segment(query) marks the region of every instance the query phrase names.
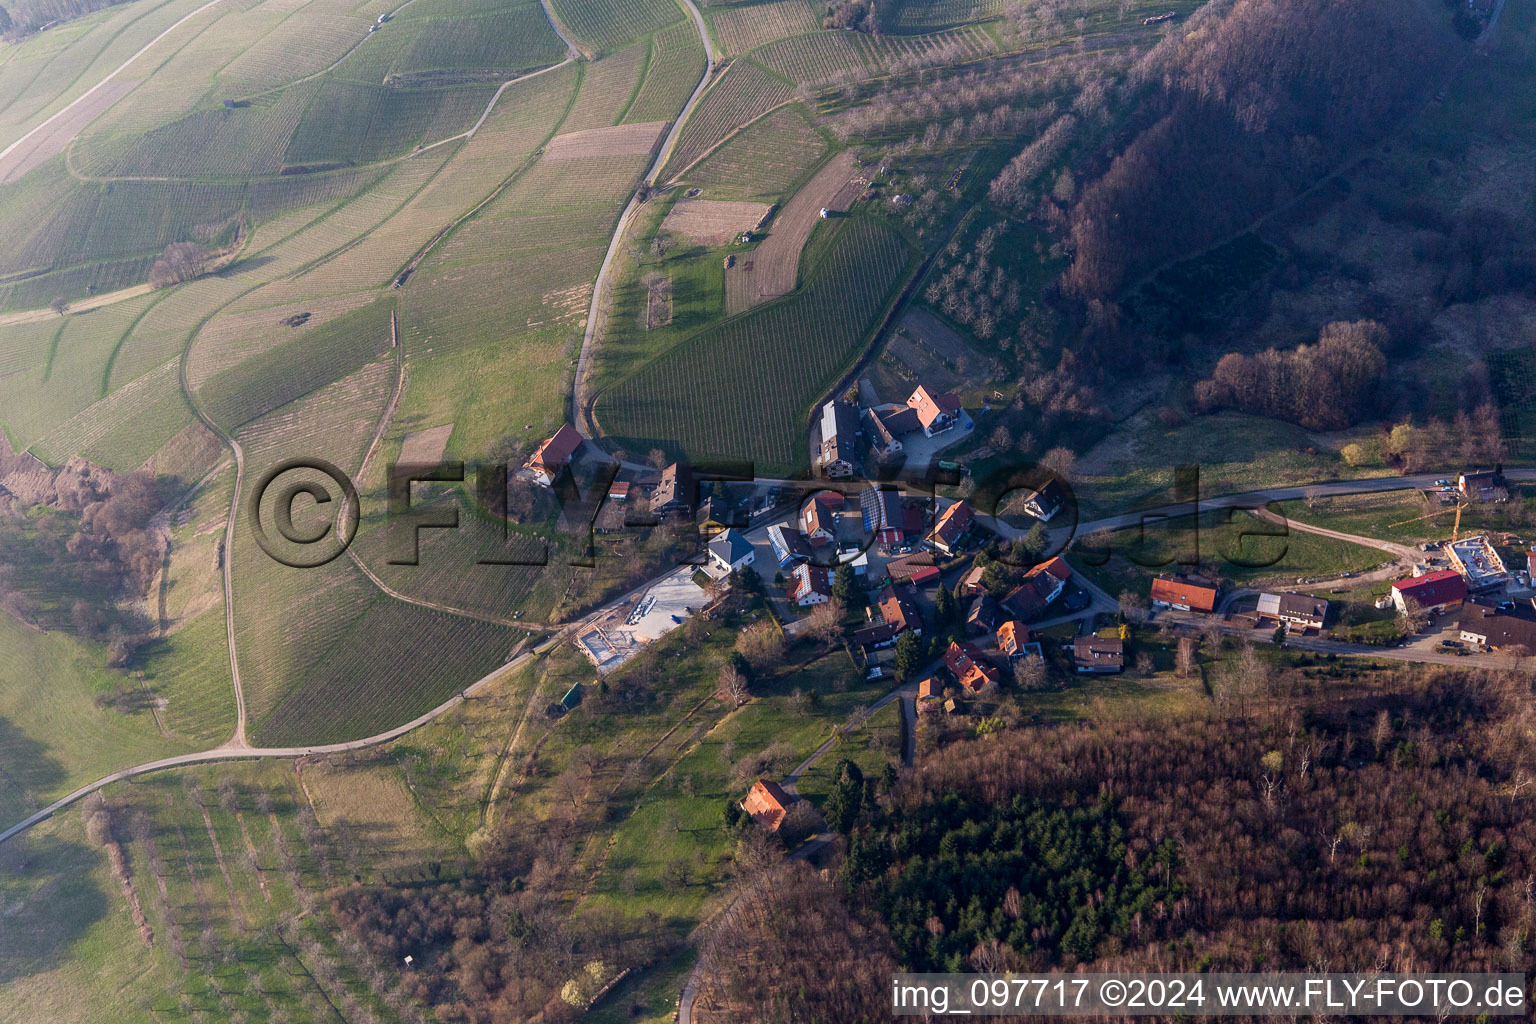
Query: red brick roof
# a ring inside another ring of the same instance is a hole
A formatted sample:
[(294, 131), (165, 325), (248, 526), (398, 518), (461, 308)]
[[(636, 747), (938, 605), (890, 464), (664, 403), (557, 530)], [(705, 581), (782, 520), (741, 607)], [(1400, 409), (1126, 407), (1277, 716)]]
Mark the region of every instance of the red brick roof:
[(916, 411), (919, 420), (925, 429), (931, 426), (936, 420), (945, 415), (953, 416), (959, 412), (960, 405), (957, 397), (951, 393), (932, 394), (926, 387), (920, 385), (908, 399), (908, 405)]
[(743, 809), (758, 823), (772, 830), (776, 830), (782, 822), (793, 799), (776, 783), (770, 780), (759, 780), (753, 786), (743, 803)]
[(583, 443), (583, 436), (569, 423), (562, 425), (560, 429), (537, 449), (529, 461), (531, 466), (548, 470), (557, 469), (567, 464), (574, 453)]
[(1025, 625), (1015, 620), (1008, 620), (1001, 624), (996, 631), (997, 642), (1000, 651), (1010, 657), (1020, 652), (1025, 644), (1029, 642), (1029, 631)]
[(1427, 608), (1464, 601), (1468, 594), (1465, 580), (1454, 570), (1447, 569), (1428, 573), (1422, 576), (1393, 582), (1390, 586), (1400, 592), (1405, 600), (1413, 600), (1422, 607)]
[(1151, 600), (1173, 605), (1188, 606), (1191, 610), (1205, 612), (1214, 611), (1219, 591), (1215, 588), (1180, 579), (1154, 578), (1151, 588)]
[(966, 501), (962, 500), (950, 505), (939, 518), (932, 531), (933, 539), (942, 541), (946, 546), (954, 546), (974, 522), (974, 511)]
[(995, 668), (986, 662), (979, 648), (972, 644), (952, 641), (944, 656), (945, 665), (962, 685), (973, 690), (978, 690), (987, 682), (998, 682), (999, 675)]

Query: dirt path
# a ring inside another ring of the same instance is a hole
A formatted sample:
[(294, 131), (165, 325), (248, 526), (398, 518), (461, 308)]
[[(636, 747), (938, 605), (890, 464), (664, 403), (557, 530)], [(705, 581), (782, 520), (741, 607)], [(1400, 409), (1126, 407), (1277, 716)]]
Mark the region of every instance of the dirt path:
[[(83, 103), (87, 104), (92, 96), (103, 89), (131, 64), (186, 22), (222, 1), (211, 0), (175, 22), (114, 69), (95, 85), (46, 120), (0, 151), (0, 179), (5, 179), (4, 162), (13, 152), (23, 149), (26, 143), (38, 134), (46, 132), (50, 126), (61, 120), (68, 121), (71, 111)], [(85, 125), (81, 123), (76, 131), (60, 141), (55, 154), (63, 149)]]
[[(595, 396), (591, 394), (588, 380), (595, 338), (614, 258), (641, 202), (638, 191), (626, 205), (616, 226), (593, 287), (593, 292), (572, 385), (572, 421), (577, 430), (590, 439), (601, 435), (591, 412)], [(651, 165), (644, 175), (644, 181), (652, 183), (662, 171), (680, 133), (711, 79), (715, 68), (714, 53), (706, 24), (694, 0), (681, 0), (695, 22), (706, 56), (706, 69), (664, 138)]]

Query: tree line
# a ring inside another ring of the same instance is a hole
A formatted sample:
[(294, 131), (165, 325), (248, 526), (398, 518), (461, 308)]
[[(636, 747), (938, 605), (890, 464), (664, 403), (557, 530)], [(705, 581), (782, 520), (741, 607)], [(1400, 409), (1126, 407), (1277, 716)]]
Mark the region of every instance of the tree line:
[(1388, 364), (1383, 352), (1388, 340), (1385, 327), (1372, 321), (1330, 323), (1321, 330), (1317, 343), (1290, 350), (1269, 349), (1253, 355), (1229, 353), (1218, 362), (1211, 378), (1196, 383), (1195, 401), (1202, 413), (1226, 408), (1283, 420), (1314, 430), (1341, 430), (1376, 412), (1377, 397)]

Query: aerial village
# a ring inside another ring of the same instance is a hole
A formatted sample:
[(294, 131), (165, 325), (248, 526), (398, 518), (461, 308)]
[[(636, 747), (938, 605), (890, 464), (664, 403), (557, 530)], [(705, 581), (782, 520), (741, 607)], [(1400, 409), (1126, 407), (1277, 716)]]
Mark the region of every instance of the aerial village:
[[(825, 403), (813, 417), (810, 441), (816, 480), (698, 480), (689, 464), (620, 465), (594, 520), (597, 533), (618, 532), (642, 523), (685, 523), (698, 531), (700, 556), (583, 623), (575, 641), (601, 677), (697, 614), (712, 618), (714, 604), (743, 577), (762, 587), (786, 636), (824, 628), (828, 614), (836, 614), (836, 632), (869, 680), (887, 679), (910, 690), (918, 715), (984, 715), (1002, 690), (1052, 673), (1058, 679), (1125, 672), (1135, 656), (1133, 626), (1156, 625), (1165, 641), (1179, 634), (1223, 634), (1337, 654), (1360, 653), (1362, 637), (1336, 622), (1325, 579), (1297, 579), (1297, 589), (1254, 590), (1225, 582), (1207, 565), (1182, 573), (1148, 574), (1143, 591), (1113, 594), (1068, 560), (1067, 489), (1050, 476), (1008, 503), (1007, 514), (987, 516), (963, 498), (943, 498), (869, 480), (866, 470), (896, 464), (921, 471), (975, 427), (955, 396), (918, 385), (902, 403), (882, 403), (865, 380), (854, 393)], [(1374, 576), (1390, 582), (1374, 607), (1403, 624), (1398, 634), (1363, 642), (1409, 648), (1408, 661), (1536, 651), (1536, 598), (1531, 597), (1529, 563), (1512, 572), (1500, 552), (1519, 538), (1461, 534), (1462, 509), (1508, 501), (1507, 482), (1499, 470), (1470, 471), (1425, 487), (1425, 500), (1456, 515), (1453, 540), (1432, 543), (1378, 568)], [(582, 435), (567, 425), (535, 451), (522, 470), (524, 477), (551, 486), (583, 449)], [(1340, 571), (1332, 584), (1346, 586), (1357, 573)]]

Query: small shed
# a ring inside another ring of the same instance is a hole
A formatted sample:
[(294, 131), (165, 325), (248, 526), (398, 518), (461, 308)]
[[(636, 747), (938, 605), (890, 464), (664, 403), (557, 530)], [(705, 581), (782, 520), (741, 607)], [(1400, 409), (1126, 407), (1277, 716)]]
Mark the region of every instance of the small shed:
[(582, 703), (583, 695), (583, 689), (582, 684), (578, 683), (572, 686), (561, 699), (560, 703), (563, 708), (568, 711), (572, 710)]

